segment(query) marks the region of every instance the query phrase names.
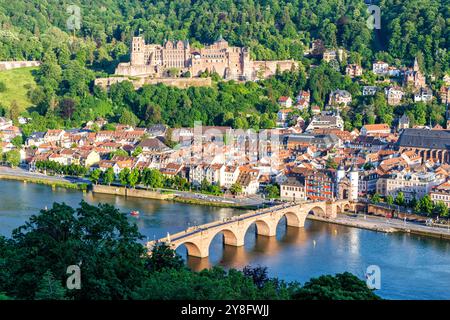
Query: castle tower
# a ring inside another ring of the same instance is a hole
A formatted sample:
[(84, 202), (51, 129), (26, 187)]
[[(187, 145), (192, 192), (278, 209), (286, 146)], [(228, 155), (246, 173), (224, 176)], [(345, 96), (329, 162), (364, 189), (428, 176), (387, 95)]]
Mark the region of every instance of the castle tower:
[(350, 171), (349, 175), (350, 181), (350, 185), (349, 200), (356, 200), (358, 199), (358, 195), (359, 175), (359, 171), (357, 166), (355, 165), (357, 164), (353, 164)]
[(145, 40), (141, 37), (133, 37), (132, 41), (131, 50), (131, 65), (144, 65), (145, 63)]

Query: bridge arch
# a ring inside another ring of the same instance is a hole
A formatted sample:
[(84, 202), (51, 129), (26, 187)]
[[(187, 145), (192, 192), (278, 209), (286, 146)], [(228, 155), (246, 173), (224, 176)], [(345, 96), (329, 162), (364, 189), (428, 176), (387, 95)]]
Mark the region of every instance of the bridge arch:
[(347, 203), (343, 205), (343, 212), (349, 212), (351, 211), (351, 207), (349, 203)]
[(216, 233), (212, 234), (210, 238), (209, 243), (207, 246), (209, 251), (210, 244), (217, 235), (222, 234), (223, 236), (223, 243), (227, 245), (238, 246), (244, 245), (243, 244), (243, 237), (237, 234), (232, 230), (230, 229), (227, 228), (219, 230)]
[(280, 216), (276, 224), (277, 225), (279, 224), (281, 220), (285, 217), (286, 219), (286, 226), (300, 227), (303, 226), (303, 222), (300, 216), (296, 213), (292, 211), (288, 211), (280, 215)]
[(256, 229), (256, 234), (262, 236), (272, 236), (276, 234), (276, 225), (270, 222), (266, 217), (266, 219), (262, 218), (264, 219), (259, 219), (252, 221), (246, 225), (243, 229), (243, 234), (244, 238), (247, 233), (252, 226), (255, 225)]
[(177, 245), (174, 249), (176, 250), (178, 248), (183, 246), (186, 248), (188, 256), (201, 257), (204, 255), (204, 251), (203, 253), (202, 250), (196, 243), (190, 241), (186, 241)]
[(320, 206), (314, 206), (309, 209), (309, 214), (311, 214), (315, 216), (325, 216), (326, 214), (325, 209)]

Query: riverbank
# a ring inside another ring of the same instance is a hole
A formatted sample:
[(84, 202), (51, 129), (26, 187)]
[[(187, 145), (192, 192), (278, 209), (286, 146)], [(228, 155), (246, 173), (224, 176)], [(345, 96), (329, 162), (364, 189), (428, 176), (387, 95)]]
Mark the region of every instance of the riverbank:
[(430, 227), (415, 223), (402, 221), (397, 219), (389, 219), (372, 216), (359, 216), (355, 217), (342, 214), (334, 219), (328, 219), (310, 215), (307, 217), (308, 219), (328, 223), (346, 226), (386, 233), (394, 233), (398, 232), (405, 233), (414, 234), (422, 236), (431, 237), (446, 240), (450, 240), (450, 230), (436, 227)]
[(234, 203), (230, 203), (213, 201), (209, 201), (201, 199), (186, 198), (181, 196), (175, 196), (172, 200), (182, 203), (194, 205), (201, 205), (218, 207), (225, 208), (230, 208), (244, 210), (255, 210), (259, 207), (252, 205), (239, 205)]
[(31, 183), (50, 186), (53, 188), (58, 187), (62, 188), (78, 190), (83, 191), (88, 191), (88, 183), (79, 183), (75, 182), (75, 183), (68, 181), (64, 181), (57, 179), (49, 179), (49, 177), (36, 177), (21, 175), (17, 175), (4, 173), (0, 172), (0, 180), (8, 180), (21, 181), (27, 183)]
[(117, 196), (132, 197), (149, 199), (160, 200), (170, 200), (182, 203), (194, 205), (215, 206), (215, 207), (230, 208), (249, 210), (256, 209), (257, 205), (249, 205), (245, 203), (239, 203), (218, 197), (209, 196), (193, 193), (183, 192), (179, 192), (175, 190), (151, 190), (131, 188), (126, 188), (119, 186), (93, 185), (92, 190), (93, 193), (116, 195)]
[(192, 192), (172, 190), (148, 190), (140, 188), (126, 188), (119, 186), (93, 185), (87, 179), (54, 176), (50, 176), (32, 172), (19, 168), (0, 167), (0, 179), (20, 181), (27, 183), (32, 183), (50, 186), (54, 188), (58, 187), (63, 188), (83, 191), (87, 191), (91, 186), (94, 193), (115, 195), (118, 196), (142, 198), (160, 200), (170, 200), (186, 204), (210, 206), (225, 208), (233, 208), (247, 210), (256, 209), (262, 205), (260, 202), (249, 199), (229, 199), (217, 196), (199, 194)]

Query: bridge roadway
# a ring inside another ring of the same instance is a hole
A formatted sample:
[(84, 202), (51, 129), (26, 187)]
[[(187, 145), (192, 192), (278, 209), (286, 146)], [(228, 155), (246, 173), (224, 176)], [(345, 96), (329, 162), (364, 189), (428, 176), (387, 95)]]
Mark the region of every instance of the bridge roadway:
[(323, 217), (332, 217), (336, 216), (337, 212), (351, 209), (354, 204), (345, 200), (332, 202), (317, 202), (287, 203), (263, 209), (218, 221), (213, 222), (199, 226), (190, 227), (184, 231), (175, 234), (155, 241), (147, 242), (147, 250), (151, 250), (154, 245), (159, 242), (164, 242), (170, 244), (171, 248), (175, 249), (181, 245), (185, 245), (187, 249), (188, 255), (203, 258), (209, 256), (209, 247), (212, 240), (218, 233), (222, 233), (224, 237), (224, 244), (234, 246), (243, 246), (245, 235), (249, 227), (255, 222), (257, 234), (261, 236), (276, 236), (276, 228), (280, 220), (285, 216), (288, 226), (299, 227), (303, 227), (307, 215), (311, 212), (316, 215)]

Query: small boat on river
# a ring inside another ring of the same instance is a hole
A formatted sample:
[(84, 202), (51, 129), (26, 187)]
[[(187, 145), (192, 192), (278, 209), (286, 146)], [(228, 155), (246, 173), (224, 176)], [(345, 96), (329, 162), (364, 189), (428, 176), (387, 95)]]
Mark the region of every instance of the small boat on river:
[(131, 217), (132, 216), (136, 216), (135, 217), (139, 216), (139, 211), (134, 210), (130, 212)]

